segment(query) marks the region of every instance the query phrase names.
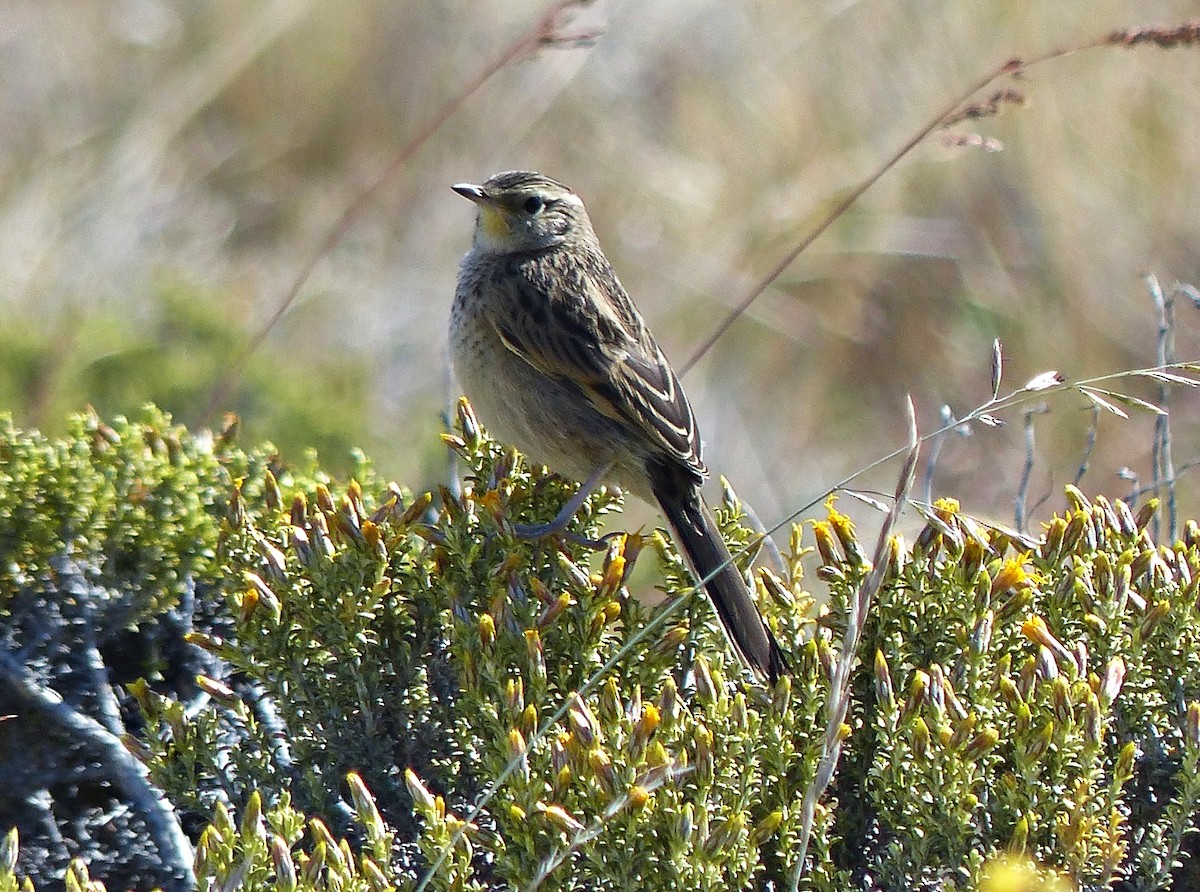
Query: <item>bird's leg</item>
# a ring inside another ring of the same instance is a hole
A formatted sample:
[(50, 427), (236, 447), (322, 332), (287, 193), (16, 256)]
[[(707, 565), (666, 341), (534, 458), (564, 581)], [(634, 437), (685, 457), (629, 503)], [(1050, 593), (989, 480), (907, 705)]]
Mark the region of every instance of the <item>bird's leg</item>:
[[(612, 461), (598, 466), (580, 486), (578, 490), (563, 507), (552, 521), (542, 524), (514, 524), (514, 531), (519, 538), (535, 539), (564, 533), (571, 521), (582, 505), (612, 468)], [(578, 536), (581, 543), (590, 547), (598, 548), (603, 547), (603, 543)]]

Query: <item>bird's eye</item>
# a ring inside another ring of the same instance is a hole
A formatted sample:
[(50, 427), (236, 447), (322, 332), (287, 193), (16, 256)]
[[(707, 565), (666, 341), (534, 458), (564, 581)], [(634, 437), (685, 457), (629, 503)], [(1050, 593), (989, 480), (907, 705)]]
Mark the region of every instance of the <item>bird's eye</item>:
[(539, 213), (544, 207), (544, 201), (540, 196), (534, 195), (526, 199), (523, 204), (523, 207), (526, 212), (532, 215)]

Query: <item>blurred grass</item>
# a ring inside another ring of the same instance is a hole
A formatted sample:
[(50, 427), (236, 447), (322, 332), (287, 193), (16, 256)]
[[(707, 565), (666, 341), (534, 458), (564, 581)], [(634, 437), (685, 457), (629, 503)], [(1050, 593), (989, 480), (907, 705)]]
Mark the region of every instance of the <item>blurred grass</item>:
[[(181, 418), (199, 416), (205, 408), (210, 384), (221, 375), (241, 349), (245, 337), (228, 295), (175, 281), (155, 281), (134, 318), (111, 310), (60, 318), (49, 329), (31, 314), (10, 316), (7, 331), (0, 339), (0, 406), (20, 406), (23, 425), (54, 431), (62, 430), (70, 412), (84, 401), (106, 415), (121, 412), (133, 415), (146, 402), (169, 407)], [(228, 407), (242, 418), (242, 432), (253, 442), (275, 441), (285, 461), (302, 462), (311, 448), (328, 458), (332, 472), (346, 474), (357, 464), (355, 448), (386, 453), (387, 443), (369, 439), (362, 420), (371, 412), (372, 376), (363, 358), (323, 348), (313, 333), (329, 323), (305, 306), (286, 321), (283, 339), (294, 346), (269, 341), (231, 395)], [(294, 350), (295, 341), (309, 341), (316, 348)], [(428, 453), (441, 452), (431, 443)]]
[[(592, 48), (549, 49), (503, 70), (434, 136), (321, 263), (293, 309), (256, 356), (227, 408), (292, 456), (313, 445), (337, 468), (355, 443), (369, 450), (383, 473), (417, 486), (445, 475), (436, 430), (454, 392), (446, 371), (444, 328), (457, 265), (470, 237), (471, 211), (446, 185), (512, 167), (540, 168), (574, 186), (587, 201), (607, 252), (671, 357), (681, 362), (735, 301), (794, 244), (817, 212), (872, 169), (954, 93), (999, 62), (1132, 25), (1173, 23), (1196, 13), (1191, 2), (1003, 3), (793, 3), (771, 0), (750, 7), (673, 0), (589, 5), (565, 28), (605, 29)], [(128, 412), (149, 398), (194, 425), (218, 376), (278, 304), (291, 278), (341, 212), (441, 105), (537, 18), (543, 7), (497, 3), (181, 3), (139, 0), (53, 4), (13, 0), (0, 14), (0, 276), (0, 408), (13, 408), (19, 422), (54, 429), (69, 407)], [(961, 413), (988, 398), (991, 338), (1004, 341), (1008, 385), (1055, 367), (1072, 379), (1153, 364), (1156, 320), (1141, 274), (1152, 270), (1165, 282), (1199, 280), (1200, 50), (1087, 52), (1036, 69), (1018, 86), (1030, 101), (974, 128), (1005, 145), (1002, 153), (943, 146), (936, 138), (916, 150), (792, 267), (686, 380), (707, 438), (709, 460), (769, 524), (903, 440), (903, 396), (913, 394), (924, 430), (935, 428), (941, 403)], [(1019, 417), (945, 447), (934, 493), (960, 496), (967, 510), (1008, 520), (1024, 456)], [(1083, 398), (1061, 398), (1039, 419), (1034, 494), (1059, 491), (1079, 464), (1092, 414)], [(1127, 464), (1148, 479), (1152, 418), (1102, 418), (1084, 489), (1124, 495), (1116, 470)], [(1179, 392), (1172, 403), (1177, 462), (1195, 458), (1197, 399)], [(1199, 357), (1196, 312), (1180, 305), (1179, 356)], [(1196, 484), (1183, 480), (1183, 510), (1197, 513)], [(890, 491), (892, 468), (872, 480)]]

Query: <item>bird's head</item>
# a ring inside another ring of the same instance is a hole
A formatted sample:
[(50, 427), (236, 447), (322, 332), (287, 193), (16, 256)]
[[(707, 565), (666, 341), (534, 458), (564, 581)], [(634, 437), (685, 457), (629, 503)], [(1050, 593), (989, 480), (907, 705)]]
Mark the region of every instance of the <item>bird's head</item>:
[(474, 202), (479, 210), (475, 238), (475, 249), (499, 254), (537, 250), (552, 247), (592, 233), (591, 226), (582, 201), (567, 186), (540, 174), (523, 170), (496, 174), (481, 185), (459, 183), (452, 187), (454, 191)]

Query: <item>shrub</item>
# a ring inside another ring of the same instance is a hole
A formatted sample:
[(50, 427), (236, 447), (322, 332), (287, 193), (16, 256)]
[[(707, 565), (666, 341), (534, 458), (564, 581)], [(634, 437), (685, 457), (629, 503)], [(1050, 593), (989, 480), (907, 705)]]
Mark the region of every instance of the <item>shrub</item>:
[[(81, 859), (66, 867), (68, 885), (89, 883), (85, 860), (111, 884), (306, 889), (463, 888), (785, 888), (799, 869), (804, 799), (824, 750), (825, 708), (848, 603), (870, 568), (850, 520), (831, 506), (808, 548), (795, 527), (782, 566), (756, 573), (760, 604), (791, 656), (792, 675), (765, 691), (738, 666), (672, 547), (660, 534), (613, 533), (589, 546), (620, 519), (620, 497), (608, 490), (593, 494), (562, 538), (523, 540), (513, 525), (551, 519), (572, 488), (486, 439), (464, 405), (449, 444), (464, 465), (463, 489), (415, 496), (359, 467), (350, 482), (336, 485), (316, 467), (283, 468), (267, 448), (251, 451), (183, 431), (152, 410), (138, 423), (81, 417), (58, 443), (6, 427), (0, 440), (0, 545), (4, 649), (0, 771), (17, 780), (0, 798), (0, 819), (21, 826), (0, 849), (0, 890), (14, 888), (18, 872), (46, 883), (65, 869), (67, 845), (55, 842), (47, 814), (70, 810)], [(1035, 541), (980, 524), (942, 501), (910, 548), (891, 542), (886, 580), (866, 621), (835, 784), (817, 806), (800, 889), (983, 889), (1013, 854), (1042, 864), (1029, 877), (1069, 879), (1084, 888), (1168, 888), (1200, 808), (1199, 528), (1190, 523), (1181, 542), (1158, 547), (1145, 529), (1151, 514), (1068, 489), (1068, 508)], [(122, 736), (174, 810), (149, 806), (104, 744)], [(56, 797), (72, 772), (103, 792), (107, 810)], [(662, 583), (658, 604), (629, 596), (632, 571), (650, 562)], [(718, 515), (734, 546), (753, 544), (732, 496)], [(807, 590), (802, 565), (815, 563), (829, 602), (820, 608)], [(104, 846), (102, 818), (116, 809), (125, 817)], [(46, 693), (57, 690), (69, 714), (56, 711)], [(24, 756), (40, 739), (45, 759)]]

